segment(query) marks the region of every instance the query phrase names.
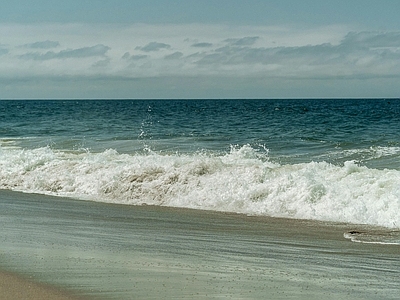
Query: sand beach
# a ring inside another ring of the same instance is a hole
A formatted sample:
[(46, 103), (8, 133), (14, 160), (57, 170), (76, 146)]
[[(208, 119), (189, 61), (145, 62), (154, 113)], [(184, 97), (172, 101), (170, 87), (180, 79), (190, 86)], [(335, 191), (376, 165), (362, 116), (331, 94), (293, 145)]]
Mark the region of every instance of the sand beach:
[(344, 238), (344, 233), (354, 230), (361, 231), (369, 230), (367, 226), (358, 225), (248, 216), (239, 214), (150, 206), (137, 206), (117, 205), (22, 193), (2, 190), (0, 194), (0, 217), (2, 230), (0, 252), (1, 277), (1, 299), (78, 299), (85, 297), (96, 299), (288, 299), (396, 299), (400, 290), (400, 246), (386, 245), (356, 243)]
[(53, 286), (38, 283), (33, 281), (11, 273), (2, 271), (0, 274), (0, 298), (5, 300), (9, 299), (34, 300), (82, 300), (85, 298), (74, 295), (65, 291), (66, 290), (59, 289)]

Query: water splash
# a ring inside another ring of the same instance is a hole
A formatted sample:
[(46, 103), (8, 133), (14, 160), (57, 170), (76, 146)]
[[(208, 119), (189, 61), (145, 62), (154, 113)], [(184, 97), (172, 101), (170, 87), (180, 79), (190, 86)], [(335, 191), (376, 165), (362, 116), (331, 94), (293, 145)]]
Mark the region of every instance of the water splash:
[(351, 161), (346, 161), (342, 167), (324, 162), (316, 162), (296, 164), (279, 164), (269, 161), (267, 152), (246, 145), (241, 147), (232, 147), (229, 153), (218, 155), (201, 152), (190, 154), (174, 154), (164, 155), (151, 151), (134, 154), (121, 154), (114, 150), (110, 149), (100, 153), (63, 151), (52, 149), (48, 147), (33, 149), (0, 148), (0, 188), (7, 189), (71, 197), (89, 200), (132, 205), (148, 204), (234, 212), (255, 215), (262, 215), (376, 225), (398, 229), (400, 222), (400, 171), (371, 169)]

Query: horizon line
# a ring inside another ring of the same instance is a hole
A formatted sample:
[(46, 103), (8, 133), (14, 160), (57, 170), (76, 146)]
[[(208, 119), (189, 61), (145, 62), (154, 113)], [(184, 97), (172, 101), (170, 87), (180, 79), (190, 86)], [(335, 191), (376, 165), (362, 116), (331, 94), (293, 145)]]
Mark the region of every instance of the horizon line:
[(0, 99), (0, 101), (6, 101), (25, 100), (29, 101), (31, 100), (35, 101), (40, 100), (47, 101), (52, 100), (61, 101), (98, 100), (160, 100), (220, 100), (374, 100), (372, 99), (381, 100), (400, 100), (400, 97), (300, 97), (296, 98), (290, 97), (285, 98), (285, 97), (262, 98), (258, 97), (250, 98), (252, 97), (246, 98), (241, 97), (237, 98), (214, 98), (209, 98), (8, 98)]

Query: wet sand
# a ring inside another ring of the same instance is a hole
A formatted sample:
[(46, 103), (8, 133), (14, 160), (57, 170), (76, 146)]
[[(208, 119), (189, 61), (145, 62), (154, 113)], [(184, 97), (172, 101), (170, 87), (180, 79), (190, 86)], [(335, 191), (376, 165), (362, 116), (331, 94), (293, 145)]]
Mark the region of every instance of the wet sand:
[(32, 300), (83, 300), (83, 298), (68, 293), (64, 290), (58, 289), (53, 286), (42, 284), (37, 283), (17, 275), (6, 272), (0, 272), (0, 299), (7, 300), (9, 299)]
[[(353, 243), (343, 237), (344, 233), (353, 230), (363, 231), (369, 229), (360, 225), (339, 224), (263, 217), (252, 217), (236, 214), (150, 206), (124, 206), (4, 191), (0, 191), (0, 220), (2, 231), (0, 243), (0, 268), (17, 273), (38, 283), (38, 288), (50, 292), (61, 293), (58, 297), (89, 296), (94, 299), (208, 299), (218, 298), (239, 299), (374, 299), (397, 299), (400, 291), (400, 246)], [(28, 282), (21, 280), (22, 287), (2, 291), (32, 294)], [(21, 279), (6, 274), (5, 282)]]

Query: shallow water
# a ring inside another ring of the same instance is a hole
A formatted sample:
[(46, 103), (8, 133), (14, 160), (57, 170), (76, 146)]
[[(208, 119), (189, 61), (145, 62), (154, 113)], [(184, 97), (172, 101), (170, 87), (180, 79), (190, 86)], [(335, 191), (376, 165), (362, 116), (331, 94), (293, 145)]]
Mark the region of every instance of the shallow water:
[(344, 237), (346, 232), (371, 230), (367, 226), (329, 223), (261, 217), (249, 217), (244, 215), (151, 206), (134, 206), (116, 205), (5, 191), (0, 191), (0, 215), (1, 229), (0, 264), (2, 268), (22, 273), (36, 280), (60, 286), (102, 299), (175, 299), (179, 298), (286, 299), (397, 299), (400, 288), (400, 246), (354, 243)]

